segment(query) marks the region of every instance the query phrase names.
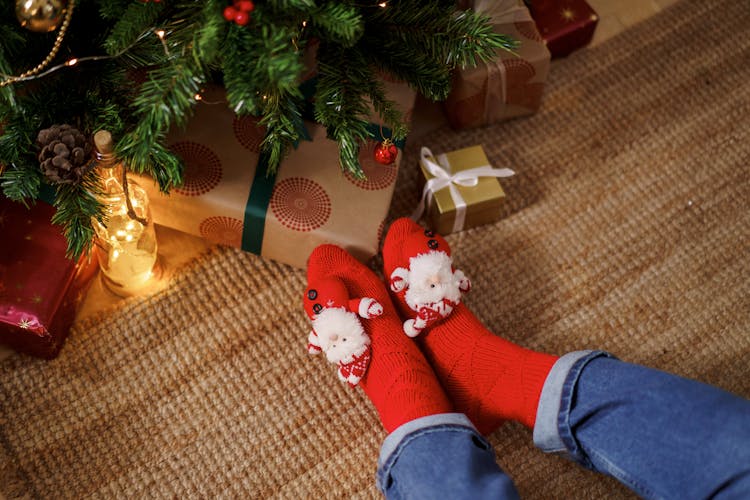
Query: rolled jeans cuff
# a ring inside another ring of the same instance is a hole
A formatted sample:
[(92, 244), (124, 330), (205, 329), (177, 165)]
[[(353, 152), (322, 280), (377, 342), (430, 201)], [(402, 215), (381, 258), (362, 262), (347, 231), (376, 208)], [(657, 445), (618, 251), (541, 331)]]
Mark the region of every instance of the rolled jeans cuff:
[(569, 436), (563, 436), (564, 429), (568, 429), (566, 423), (572, 403), (572, 398), (577, 381), (583, 369), (590, 361), (599, 357), (613, 357), (608, 353), (601, 351), (584, 350), (571, 352), (559, 358), (550, 371), (544, 383), (537, 409), (536, 419), (533, 431), (533, 440), (535, 445), (545, 452), (559, 454), (577, 461), (578, 457), (566, 446), (566, 442), (571, 443)]
[(384, 492), (385, 480), (391, 468), (396, 461), (401, 450), (411, 439), (427, 432), (459, 427), (466, 428), (480, 436), (478, 432), (466, 415), (459, 413), (446, 413), (421, 417), (401, 425), (388, 435), (383, 443), (378, 461), (377, 485), (380, 490)]

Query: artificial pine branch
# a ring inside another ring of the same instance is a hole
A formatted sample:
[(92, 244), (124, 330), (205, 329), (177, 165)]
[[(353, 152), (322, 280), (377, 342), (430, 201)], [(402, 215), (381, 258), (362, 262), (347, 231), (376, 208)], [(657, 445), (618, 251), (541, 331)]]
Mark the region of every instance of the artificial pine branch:
[(162, 2), (132, 2), (122, 14), (112, 29), (104, 44), (104, 48), (108, 54), (113, 55), (118, 53), (134, 43), (143, 33), (148, 31), (155, 24), (167, 6)]
[[(367, 127), (368, 122), (365, 118), (369, 110), (368, 103), (362, 90), (369, 87), (371, 74), (361, 52), (334, 44), (321, 43), (318, 50), (319, 78), (315, 99), (315, 118), (327, 128), (328, 137), (339, 142), (339, 158), (341, 167), (361, 179), (364, 175), (358, 159), (360, 145), (370, 137)], [(345, 65), (339, 64), (343, 60), (351, 62)]]
[(291, 11), (308, 12), (316, 7), (316, 4), (314, 0), (267, 0), (265, 3), (268, 8), (275, 12), (285, 14)]
[(92, 219), (102, 220), (104, 216), (103, 206), (97, 201), (96, 196), (99, 192), (99, 181), (95, 170), (91, 170), (78, 184), (58, 184), (54, 204), (56, 211), (51, 220), (55, 224), (61, 225), (67, 241), (67, 256), (74, 259), (84, 253), (90, 253), (95, 235), (92, 223)]
[(208, 79), (207, 65), (213, 64), (219, 53), (219, 43), (225, 24), (219, 22), (218, 13), (215, 8), (218, 2), (210, 1), (203, 6), (191, 4), (184, 7), (183, 18), (195, 19), (192, 24), (184, 24), (171, 27), (170, 43), (175, 46), (175, 52), (169, 56), (167, 64), (149, 71), (148, 80), (141, 85), (138, 95), (133, 100), (133, 113), (139, 120), (134, 130), (126, 133), (117, 144), (116, 151), (130, 170), (140, 173), (149, 173), (155, 177), (162, 191), (167, 192), (174, 186), (182, 183), (182, 166), (178, 158), (164, 147), (166, 134), (172, 125), (184, 126), (194, 110), (195, 98)]
[(350, 47), (355, 44), (364, 32), (364, 22), (360, 13), (354, 6), (335, 1), (330, 1), (325, 3), (313, 12), (310, 21), (313, 28), (320, 37), (329, 41), (340, 44), (345, 47)]
[(99, 14), (102, 19), (106, 21), (116, 21), (122, 18), (127, 8), (133, 3), (129, 0), (110, 0), (99, 3)]
[(29, 205), (28, 201), (37, 198), (41, 184), (42, 178), (41, 172), (37, 169), (24, 168), (12, 165), (5, 168), (0, 177), (0, 185), (3, 189), (3, 193), (10, 199), (22, 203), (28, 207)]
[(385, 91), (383, 86), (373, 73), (368, 90), (368, 94), (373, 108), (391, 130), (391, 136), (387, 139), (396, 140), (400, 140), (405, 138), (408, 132), (408, 127), (405, 125), (401, 111), (397, 108), (394, 102), (386, 97)]

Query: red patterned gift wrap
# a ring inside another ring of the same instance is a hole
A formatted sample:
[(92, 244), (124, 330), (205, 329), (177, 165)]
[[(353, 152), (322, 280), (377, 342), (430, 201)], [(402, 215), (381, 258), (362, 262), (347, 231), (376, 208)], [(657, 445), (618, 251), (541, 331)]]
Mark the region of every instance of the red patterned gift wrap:
[(598, 14), (583, 0), (531, 0), (531, 13), (542, 37), (545, 41), (552, 57), (562, 57), (588, 44), (592, 39), (598, 20)]
[(469, 7), (488, 16), (495, 32), (510, 36), (519, 44), (514, 54), (498, 49), (496, 59), (478, 66), (454, 72), (452, 90), (445, 102), (445, 112), (451, 126), (456, 129), (478, 127), (533, 113), (540, 107), (545, 83), (549, 71), (550, 55), (528, 10), (520, 0), (475, 0), (458, 4), (463, 7)]
[(75, 318), (76, 310), (97, 268), (95, 259), (84, 256), (77, 260), (66, 259), (66, 242), (60, 227), (49, 223), (55, 209), (46, 203), (38, 202), (29, 209), (0, 195), (0, 230), (4, 236), (0, 245), (0, 342), (20, 352), (47, 359), (51, 359), (57, 356)]

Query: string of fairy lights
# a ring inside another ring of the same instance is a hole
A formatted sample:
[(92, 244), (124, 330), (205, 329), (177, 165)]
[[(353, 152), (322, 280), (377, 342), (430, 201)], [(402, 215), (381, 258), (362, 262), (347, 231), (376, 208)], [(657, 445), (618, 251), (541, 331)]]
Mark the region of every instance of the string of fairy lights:
[[(75, 5), (75, 0), (68, 0), (63, 21), (51, 51), (43, 61), (33, 68), (17, 76), (0, 73), (3, 79), (0, 83), (0, 88), (16, 83), (42, 78), (59, 70), (75, 66), (80, 63), (116, 59), (124, 55), (148, 36), (156, 35), (162, 44), (166, 56), (170, 55), (168, 44), (166, 40), (167, 34), (164, 29), (150, 28), (137, 37), (132, 43), (115, 54), (88, 56), (79, 58), (71, 57), (63, 63), (47, 68), (54, 59), (59, 51), (70, 23)], [(195, 101), (201, 101), (207, 104), (213, 104), (204, 100), (200, 93), (194, 95)], [(388, 7), (388, 1), (378, 2), (378, 7), (383, 8)], [(304, 32), (308, 21), (302, 21), (300, 35)], [(297, 39), (292, 39), (293, 44), (298, 51)]]

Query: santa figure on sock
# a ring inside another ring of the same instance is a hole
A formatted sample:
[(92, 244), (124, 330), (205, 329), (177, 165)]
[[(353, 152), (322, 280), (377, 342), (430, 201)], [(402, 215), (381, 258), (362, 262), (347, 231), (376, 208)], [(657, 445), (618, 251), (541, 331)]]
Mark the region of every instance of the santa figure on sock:
[(459, 303), (462, 293), (470, 290), (470, 281), (461, 270), (454, 270), (448, 244), (441, 236), (430, 230), (426, 230), (415, 224), (415, 230), (396, 248), (383, 248), (386, 271), (390, 270), (390, 288), (396, 295), (400, 303), (409, 307), (408, 313), (413, 317), (405, 321), (403, 325), (404, 332), (410, 337), (415, 337), (435, 323), (448, 316)]
[(360, 318), (369, 319), (383, 314), (383, 306), (372, 298), (367, 297), (351, 299), (344, 284), (336, 277), (329, 277), (310, 284), (304, 295), (304, 308), (312, 323), (312, 330), (308, 337), (308, 351), (312, 354), (324, 352), (328, 361), (338, 364), (338, 374), (340, 379), (353, 387), (357, 385), (366, 372), (371, 356), (370, 339), (360, 322)]

